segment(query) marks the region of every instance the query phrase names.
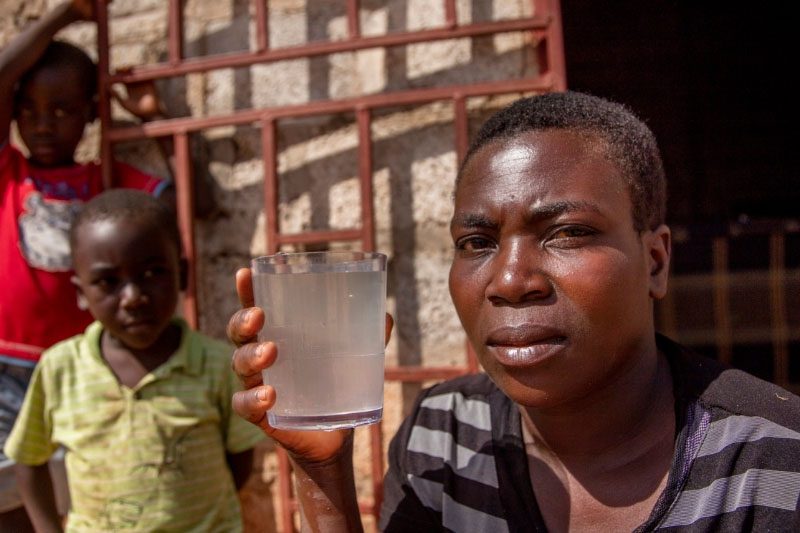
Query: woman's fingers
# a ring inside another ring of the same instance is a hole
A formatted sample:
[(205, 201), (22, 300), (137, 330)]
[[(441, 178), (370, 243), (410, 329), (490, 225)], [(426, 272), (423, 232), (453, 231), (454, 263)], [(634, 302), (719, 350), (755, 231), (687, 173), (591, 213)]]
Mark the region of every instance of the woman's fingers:
[(391, 334), (393, 330), (394, 321), (392, 315), (386, 312), (385, 319), (385, 344), (388, 344), (391, 337)]
[(258, 333), (264, 325), (264, 314), (262, 310), (258, 308), (252, 307), (237, 311), (230, 319), (227, 328), (227, 335), (230, 341), (237, 346), (239, 346), (256, 341)]
[(235, 281), (237, 293), (241, 304), (243, 308), (255, 307), (252, 282), (252, 276), (250, 268), (240, 268), (235, 275)]
[(232, 359), (232, 368), (241, 381), (245, 389), (250, 389), (263, 384), (262, 371), (270, 366), (274, 363), (277, 353), (275, 345), (269, 341), (265, 343), (252, 343), (243, 345), (235, 350)]
[(235, 392), (232, 398), (232, 407), (237, 414), (246, 420), (260, 427), (266, 431), (273, 431), (267, 420), (266, 413), (273, 405), (275, 401), (275, 393), (272, 387), (262, 385), (251, 389)]

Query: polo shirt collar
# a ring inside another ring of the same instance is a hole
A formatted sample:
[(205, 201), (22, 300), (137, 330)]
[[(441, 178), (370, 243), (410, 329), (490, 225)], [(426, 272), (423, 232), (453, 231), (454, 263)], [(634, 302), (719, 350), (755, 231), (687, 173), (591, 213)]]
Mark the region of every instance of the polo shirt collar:
[[(168, 375), (174, 370), (180, 370), (187, 374), (196, 376), (201, 374), (203, 365), (202, 356), (202, 346), (192, 346), (196, 341), (187, 322), (183, 318), (175, 317), (170, 322), (181, 328), (181, 341), (179, 347), (165, 362), (150, 373), (151, 378), (145, 377), (140, 385)], [(96, 321), (87, 328), (87, 340), (90, 346), (96, 347), (96, 356), (102, 361), (102, 355), (100, 349), (100, 338), (104, 328), (99, 321)]]
[(200, 375), (202, 372), (202, 359), (197, 349), (192, 346), (194, 340), (187, 322), (182, 318), (178, 317), (174, 317), (171, 323), (181, 327), (181, 341), (177, 350), (172, 354), (168, 360), (153, 371), (154, 376), (159, 377), (167, 375), (174, 370), (183, 370), (184, 373), (191, 375)]

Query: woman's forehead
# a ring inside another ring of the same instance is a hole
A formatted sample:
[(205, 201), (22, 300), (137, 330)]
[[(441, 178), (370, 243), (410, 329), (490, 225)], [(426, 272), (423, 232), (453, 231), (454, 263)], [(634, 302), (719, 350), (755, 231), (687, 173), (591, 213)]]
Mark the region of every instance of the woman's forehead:
[(622, 174), (621, 170), (608, 154), (608, 145), (601, 136), (572, 130), (560, 129), (547, 129), (523, 132), (512, 137), (494, 140), (476, 151), (465, 164), (456, 185), (456, 195), (460, 188), (487, 185), (497, 181), (525, 183), (540, 177), (566, 175), (576, 167), (594, 165), (614, 168), (614, 174)]

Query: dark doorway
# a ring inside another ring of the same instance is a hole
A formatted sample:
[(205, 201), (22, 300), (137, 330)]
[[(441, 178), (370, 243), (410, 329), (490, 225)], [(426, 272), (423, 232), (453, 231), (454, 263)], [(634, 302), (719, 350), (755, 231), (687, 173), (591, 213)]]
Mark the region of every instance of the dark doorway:
[(583, 90), (626, 103), (650, 124), (660, 141), (670, 186), (669, 217), (672, 224), (688, 225), (724, 222), (746, 218), (783, 218), (800, 216), (800, 189), (797, 185), (799, 150), (790, 146), (798, 135), (793, 129), (798, 108), (796, 91), (787, 78), (796, 63), (796, 18), (781, 2), (755, 9), (752, 4), (693, 1), (631, 0), (600, 2), (593, 0), (562, 0), (568, 88)]
[(755, 9), (753, 5), (689, 0), (616, 0), (610, 3), (593, 0), (561, 0), (568, 86), (626, 103), (652, 127), (661, 146), (669, 183), (668, 220), (673, 230), (672, 272), (668, 296), (656, 306), (657, 328), (694, 349), (793, 390), (800, 391), (800, 188), (798, 184), (800, 151), (793, 146), (798, 105), (796, 91), (790, 82), (796, 62), (795, 20), (788, 4), (774, 3)]

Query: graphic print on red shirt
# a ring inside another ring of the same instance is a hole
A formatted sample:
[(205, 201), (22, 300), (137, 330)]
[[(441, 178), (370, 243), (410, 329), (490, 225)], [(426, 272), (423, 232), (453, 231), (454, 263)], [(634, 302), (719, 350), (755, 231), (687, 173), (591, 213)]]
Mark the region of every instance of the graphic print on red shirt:
[[(0, 148), (0, 270), (3, 274), (0, 278), (0, 355), (35, 362), (43, 350), (55, 343), (81, 332), (93, 319), (87, 312), (78, 308), (76, 293), (70, 279), (72, 275), (68, 237), (71, 224), (82, 204), (102, 191), (102, 176), (98, 163), (81, 164), (63, 168), (43, 169), (32, 167), (19, 150), (7, 143)], [(159, 194), (168, 183), (117, 161), (114, 165), (114, 174), (117, 186), (140, 189), (155, 195)]]

